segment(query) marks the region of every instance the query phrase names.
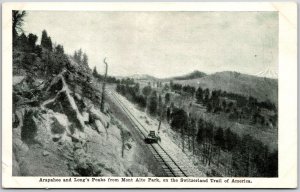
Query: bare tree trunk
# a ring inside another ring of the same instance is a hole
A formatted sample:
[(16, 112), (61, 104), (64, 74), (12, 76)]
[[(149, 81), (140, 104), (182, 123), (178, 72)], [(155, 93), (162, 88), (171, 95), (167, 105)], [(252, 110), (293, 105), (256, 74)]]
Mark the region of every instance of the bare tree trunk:
[(192, 154), (195, 155), (195, 133), (193, 133), (192, 136)]
[(189, 151), (193, 150), (192, 149), (192, 136), (191, 138), (192, 134), (191, 136), (192, 130), (191, 132), (191, 128), (189, 125), (188, 129), (189, 127), (188, 136), (188, 146), (189, 144), (188, 148), (189, 146)]
[(164, 106), (162, 105), (161, 107), (159, 121), (158, 129), (158, 133), (159, 133), (161, 125), (162, 118), (164, 110)]
[(121, 152), (122, 157), (123, 159), (124, 155), (125, 146), (123, 138), (122, 139), (122, 147)]
[(248, 148), (248, 152), (247, 165), (247, 173), (248, 171), (247, 176), (250, 177), (251, 167), (249, 166), (251, 166), (250, 162), (251, 164), (250, 159), (250, 151)]
[(196, 121), (195, 126), (196, 126), (194, 130), (193, 137), (193, 144), (192, 142), (193, 146), (193, 155), (197, 154), (195, 152), (195, 143), (196, 135), (198, 132), (198, 121), (196, 118)]
[(213, 156), (214, 146), (214, 128), (212, 128), (212, 137), (210, 143), (209, 158), (209, 166), (211, 164), (212, 156)]
[(230, 175), (228, 176), (234, 176), (233, 173), (233, 153), (231, 153), (231, 157), (230, 166), (231, 164)]
[(104, 61), (103, 61), (106, 66), (105, 70), (104, 81), (103, 79), (102, 94), (100, 108), (101, 112), (104, 112), (104, 105), (105, 93), (106, 79), (107, 75), (108, 65), (106, 62), (106, 58), (104, 58)]
[(205, 160), (206, 156), (205, 157), (206, 150), (205, 152), (206, 147), (205, 149), (206, 145), (205, 147), (205, 141), (203, 141), (202, 146), (202, 153), (201, 151), (202, 157), (202, 163), (205, 164)]
[(219, 146), (218, 149), (218, 159), (217, 162), (218, 160), (217, 165), (219, 168), (220, 158), (221, 152), (221, 148)]
[(184, 153), (184, 136), (185, 138), (184, 132), (184, 128), (182, 125), (181, 129), (181, 133), (182, 143), (182, 150)]
[(206, 140), (205, 139), (204, 148), (204, 163), (207, 164), (208, 150), (208, 145)]
[(208, 164), (210, 167), (212, 157), (212, 153), (213, 149), (212, 144), (209, 144), (208, 153)]

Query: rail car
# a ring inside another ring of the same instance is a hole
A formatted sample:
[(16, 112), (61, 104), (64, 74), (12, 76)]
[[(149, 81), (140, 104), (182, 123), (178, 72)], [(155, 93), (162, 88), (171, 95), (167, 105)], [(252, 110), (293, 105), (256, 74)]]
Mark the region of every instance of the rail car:
[(148, 135), (145, 139), (145, 142), (149, 144), (154, 143), (158, 143), (159, 140), (160, 142), (160, 137), (154, 133), (156, 132), (154, 131), (150, 131)]

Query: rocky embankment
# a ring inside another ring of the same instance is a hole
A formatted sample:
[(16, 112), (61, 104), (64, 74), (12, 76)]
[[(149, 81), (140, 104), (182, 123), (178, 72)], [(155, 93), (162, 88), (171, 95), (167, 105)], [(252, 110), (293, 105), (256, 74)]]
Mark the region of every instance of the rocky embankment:
[(151, 176), (146, 167), (137, 162), (134, 157), (137, 155), (136, 144), (132, 137), (131, 132), (123, 125), (110, 113), (109, 107), (107, 104), (103, 113), (99, 110), (100, 94), (93, 86), (92, 78), (86, 76), (79, 72), (71, 72), (65, 69), (63, 72), (46, 80), (42, 79), (34, 78), (30, 76), (18, 77), (14, 77), (13, 95), (13, 176), (130, 176)]

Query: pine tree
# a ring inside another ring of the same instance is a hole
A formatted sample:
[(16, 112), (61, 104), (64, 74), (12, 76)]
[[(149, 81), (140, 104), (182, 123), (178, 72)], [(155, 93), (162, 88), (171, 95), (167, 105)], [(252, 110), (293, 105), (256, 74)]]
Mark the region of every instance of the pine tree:
[(223, 130), (222, 128), (218, 128), (216, 132), (215, 139), (215, 141), (216, 145), (222, 148), (225, 148), (225, 143)]
[(173, 86), (174, 84), (172, 80), (170, 82), (170, 88), (173, 92)]
[(46, 30), (43, 30), (42, 33), (41, 41), (41, 45), (42, 47), (46, 47), (47, 45), (47, 38), (48, 36)]
[(149, 86), (147, 86), (142, 89), (142, 93), (147, 97), (150, 95), (151, 91), (152, 91), (151, 86), (147, 85)]
[(99, 74), (98, 74), (96, 66), (95, 66), (93, 70), (93, 75), (94, 77), (98, 77)]
[(210, 97), (210, 93), (208, 88), (206, 89), (205, 89), (203, 94), (204, 96), (204, 101), (207, 103), (209, 101)]
[(148, 108), (149, 112), (151, 115), (155, 115), (157, 111), (157, 103), (158, 105), (157, 100), (157, 98), (156, 91), (153, 91), (149, 99), (149, 104)]
[(13, 10), (12, 13), (12, 27), (13, 41), (14, 45), (17, 39), (18, 33), (19, 32), (23, 32), (22, 25), (23, 27), (24, 18), (26, 15), (27, 14), (26, 11), (21, 11)]
[(196, 92), (196, 97), (197, 103), (199, 103), (203, 101), (203, 91), (201, 87), (199, 87)]
[(201, 144), (203, 142), (204, 138), (203, 135), (204, 137), (203, 130), (204, 130), (203, 127), (203, 120), (200, 118), (197, 123), (198, 125), (198, 127), (197, 138), (196, 138), (198, 143)]
[(170, 107), (168, 107), (167, 109), (167, 113), (166, 111), (167, 115), (166, 113), (167, 121), (168, 123), (170, 121), (170, 117), (171, 113)]
[(82, 53), (83, 53), (81, 48), (80, 48), (77, 53), (77, 63), (81, 64), (82, 62)]
[(55, 48), (55, 53), (60, 54), (64, 54), (64, 49), (62, 45), (58, 44)]
[(78, 60), (78, 54), (76, 50), (75, 49), (73, 56), (73, 58), (75, 61), (76, 63)]
[(165, 96), (165, 101), (166, 105), (168, 105), (170, 101), (170, 93), (166, 93)]
[(28, 35), (28, 47), (30, 52), (33, 52), (34, 51), (36, 46), (36, 42), (38, 38), (37, 36), (31, 33)]
[(51, 37), (48, 36), (47, 43), (48, 41), (47, 45), (49, 45), (47, 47), (49, 51), (52, 51), (53, 49)]
[(18, 38), (17, 46), (21, 51), (28, 52), (28, 40), (25, 34), (23, 32)]
[(214, 138), (215, 143), (218, 147), (218, 159), (217, 163), (219, 167), (220, 156), (221, 154), (221, 148), (224, 149), (225, 149), (225, 144), (224, 133), (222, 128), (218, 128), (215, 135), (215, 140)]
[(42, 31), (41, 46), (49, 50), (50, 51), (52, 51), (52, 42), (50, 36), (49, 38), (46, 30), (44, 30)]
[(83, 65), (88, 66), (88, 57), (86, 53), (83, 54), (82, 63)]

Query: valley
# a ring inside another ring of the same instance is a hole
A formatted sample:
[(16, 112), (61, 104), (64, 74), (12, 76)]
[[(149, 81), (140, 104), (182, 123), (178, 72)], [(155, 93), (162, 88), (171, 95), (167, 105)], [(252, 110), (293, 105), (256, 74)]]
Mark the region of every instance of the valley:
[[(228, 75), (229, 80), (222, 80), (226, 82), (235, 82), (232, 84), (226, 85), (221, 89), (214, 88), (211, 90), (200, 85), (195, 88), (193, 84), (184, 84), (189, 81), (194, 82), (196, 79), (188, 80), (176, 81), (172, 79), (164, 80), (151, 78), (147, 79), (148, 76), (123, 80), (116, 86), (116, 91), (125, 97), (127, 102), (134, 103), (134, 107), (130, 107), (130, 111), (139, 110), (135, 113), (147, 113), (147, 118), (140, 117), (141, 121), (144, 121), (147, 126), (151, 125), (159, 134), (166, 133), (167, 137), (174, 143), (198, 165), (200, 170), (205, 170), (206, 175), (217, 176), (233, 176), (237, 174), (249, 175), (256, 174), (259, 169), (252, 158), (254, 157), (256, 152), (249, 152), (248, 157), (238, 151), (244, 148), (260, 147), (268, 152), (271, 158), (277, 154), (278, 138), (277, 117), (277, 104), (270, 102), (278, 99), (270, 96), (265, 101), (253, 92), (249, 96), (249, 81), (244, 82), (239, 79), (252, 78), (255, 83), (263, 85), (265, 95), (272, 95), (273, 89), (276, 89), (277, 80), (239, 74), (237, 75)], [(236, 88), (234, 93), (228, 92), (237, 80), (243, 89)], [(235, 159), (236, 166), (245, 168), (245, 170), (233, 170), (233, 159)], [(201, 78), (207, 79), (212, 75), (214, 79), (217, 74), (211, 74)], [(155, 119), (156, 123), (151, 123), (150, 118)], [(223, 73), (236, 74), (233, 72), (225, 72)], [(252, 169), (251, 173), (248, 169)]]
[[(117, 182), (119, 176), (125, 181), (132, 181), (129, 177), (165, 177), (278, 177), (278, 79), (232, 71), (219, 71), (215, 66), (214, 73), (202, 72), (200, 65), (204, 68), (208, 65), (192, 59), (191, 62), (199, 62), (199, 65), (193, 65), (184, 59), (189, 59), (188, 51), (175, 51), (175, 57), (164, 55), (163, 63), (158, 67), (154, 61), (139, 59), (145, 57), (130, 57), (118, 49), (120, 44), (111, 49), (117, 53), (114, 57), (104, 57), (93, 54), (89, 57), (86, 51), (80, 48), (66, 49), (62, 44), (56, 43), (44, 28), (41, 32), (41, 36), (21, 30), (26, 18), (26, 11), (13, 11), (14, 23), (13, 27), (12, 64), (13, 71), (12, 98), (12, 176), (74, 176), (78, 182), (90, 177), (111, 177), (109, 182)], [(173, 67), (174, 58), (183, 59), (185, 64)], [(89, 61), (97, 56), (98, 67)], [(156, 46), (143, 52), (144, 56), (150, 51), (156, 50)], [(150, 178), (149, 182), (159, 181), (159, 179)], [(155, 75), (162, 75), (161, 70), (165, 73), (161, 79)], [(92, 43), (90, 40), (76, 46)], [(125, 75), (113, 75), (112, 71)], [(139, 45), (134, 48), (137, 54)], [(108, 42), (119, 42), (115, 39)], [(220, 182), (213, 179), (209, 181)], [(125, 45), (131, 47), (131, 43)]]

